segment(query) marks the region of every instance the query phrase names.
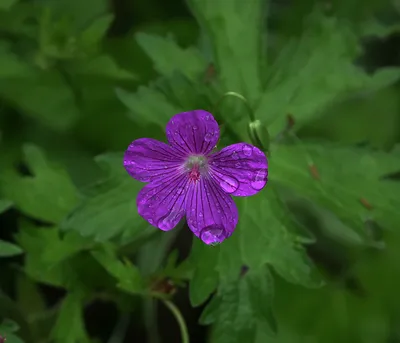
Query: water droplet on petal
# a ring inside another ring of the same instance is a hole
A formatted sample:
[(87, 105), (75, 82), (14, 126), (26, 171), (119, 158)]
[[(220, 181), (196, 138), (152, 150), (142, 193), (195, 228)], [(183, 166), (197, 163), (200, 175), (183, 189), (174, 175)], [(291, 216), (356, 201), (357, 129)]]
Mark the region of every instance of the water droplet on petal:
[(239, 158), (239, 156), (235, 150), (232, 154), (232, 158), (235, 160), (238, 160)]
[(199, 217), (203, 217), (203, 213), (201, 212), (198, 213)]
[(225, 192), (229, 194), (234, 192), (238, 189), (239, 185), (239, 183), (236, 179), (226, 175), (221, 175), (221, 179), (220, 179), (219, 183), (221, 187)]
[(172, 211), (160, 218), (158, 222), (157, 223), (157, 227), (164, 231), (166, 231), (170, 230), (177, 225), (181, 214), (179, 211), (176, 211), (172, 210)]
[(251, 187), (256, 190), (261, 190), (265, 185), (267, 180), (267, 176), (268, 176), (267, 170), (258, 170), (254, 175), (251, 182)]
[(208, 245), (215, 245), (220, 243), (225, 239), (227, 235), (225, 230), (222, 226), (218, 225), (211, 225), (201, 230), (200, 237), (202, 241)]
[(197, 235), (199, 231), (198, 226), (197, 220), (193, 218), (192, 218), (188, 220), (188, 226), (189, 226), (191, 231), (195, 234)]
[(183, 194), (185, 191), (186, 190), (182, 187), (178, 187), (176, 190), (176, 193), (179, 195)]
[(242, 149), (244, 155), (247, 156), (251, 156), (253, 151), (253, 148), (249, 145), (245, 144)]
[(213, 137), (213, 133), (209, 132), (205, 135), (204, 140), (204, 141), (209, 142), (211, 141)]

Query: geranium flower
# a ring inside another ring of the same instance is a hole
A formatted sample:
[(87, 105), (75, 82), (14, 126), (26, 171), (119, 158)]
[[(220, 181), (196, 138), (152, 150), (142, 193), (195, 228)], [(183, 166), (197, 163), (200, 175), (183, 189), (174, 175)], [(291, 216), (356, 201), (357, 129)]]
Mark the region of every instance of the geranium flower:
[(216, 244), (231, 236), (238, 222), (238, 210), (231, 196), (250, 196), (259, 192), (267, 184), (268, 166), (266, 155), (259, 149), (247, 143), (239, 143), (228, 146), (219, 151), (213, 151), (219, 139), (219, 126), (212, 114), (202, 110), (179, 113), (170, 119), (166, 127), (167, 144), (150, 138), (140, 138), (130, 144), (124, 155), (124, 167), (134, 179), (147, 183), (137, 196), (137, 205), (139, 214), (152, 225), (164, 231), (172, 230), (185, 215), (188, 225), (192, 232), (206, 244)]

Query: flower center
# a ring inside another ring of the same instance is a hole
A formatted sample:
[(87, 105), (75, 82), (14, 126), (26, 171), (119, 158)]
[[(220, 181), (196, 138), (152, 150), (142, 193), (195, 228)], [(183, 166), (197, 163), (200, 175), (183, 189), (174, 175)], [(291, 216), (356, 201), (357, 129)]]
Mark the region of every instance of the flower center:
[(184, 166), (187, 172), (188, 172), (188, 176), (191, 181), (196, 182), (200, 180), (201, 175), (204, 175), (205, 172), (207, 172), (208, 166), (208, 161), (206, 157), (202, 155), (190, 155), (185, 162)]

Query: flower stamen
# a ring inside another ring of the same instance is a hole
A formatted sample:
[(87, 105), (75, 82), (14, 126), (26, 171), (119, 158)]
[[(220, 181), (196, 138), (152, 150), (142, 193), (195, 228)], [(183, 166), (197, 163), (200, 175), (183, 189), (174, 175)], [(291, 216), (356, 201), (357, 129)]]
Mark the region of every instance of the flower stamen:
[(184, 166), (186, 170), (188, 173), (189, 180), (193, 182), (197, 182), (201, 179), (199, 178), (206, 173), (208, 169), (208, 160), (206, 156), (200, 155), (190, 155), (185, 162)]

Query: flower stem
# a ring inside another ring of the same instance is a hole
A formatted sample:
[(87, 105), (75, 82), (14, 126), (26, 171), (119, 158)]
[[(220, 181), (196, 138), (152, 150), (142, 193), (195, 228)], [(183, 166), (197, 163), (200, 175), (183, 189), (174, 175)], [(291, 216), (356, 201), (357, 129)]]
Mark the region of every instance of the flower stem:
[(182, 342), (183, 343), (189, 343), (189, 336), (186, 324), (182, 315), (178, 308), (171, 301), (167, 300), (162, 300), (166, 307), (169, 309), (176, 319), (178, 323), (181, 332)]
[(248, 111), (248, 112), (250, 119), (251, 122), (255, 121), (255, 116), (253, 111), (250, 105), (245, 97), (237, 92), (230, 91), (225, 93), (224, 93), (214, 107), (214, 111), (218, 108), (225, 98), (230, 97), (230, 96), (235, 97), (241, 100), (245, 105)]

